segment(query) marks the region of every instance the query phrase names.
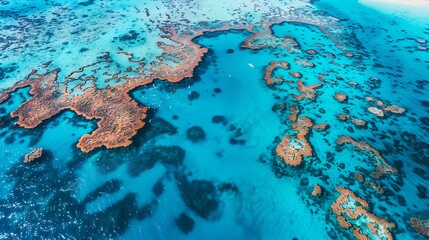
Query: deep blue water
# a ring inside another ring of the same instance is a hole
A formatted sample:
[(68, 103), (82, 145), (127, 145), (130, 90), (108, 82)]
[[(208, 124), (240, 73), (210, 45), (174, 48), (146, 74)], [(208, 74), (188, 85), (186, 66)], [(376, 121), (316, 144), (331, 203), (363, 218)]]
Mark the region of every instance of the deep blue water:
[[(71, 111), (64, 111), (34, 129), (25, 129), (15, 125), (9, 114), (31, 97), (28, 87), (14, 92), (9, 100), (0, 105), (0, 183), (0, 239), (104, 239), (108, 238), (139, 239), (342, 239), (352, 238), (352, 232), (340, 227), (330, 207), (337, 198), (336, 186), (347, 187), (371, 204), (371, 212), (398, 225), (392, 231), (396, 239), (424, 239), (409, 224), (410, 217), (428, 217), (429, 202), (426, 194), (429, 176), (429, 98), (429, 55), (427, 50), (419, 50), (417, 38), (429, 40), (429, 24), (382, 13), (353, 1), (320, 0), (314, 6), (325, 15), (338, 17), (349, 32), (350, 50), (357, 58), (347, 58), (328, 36), (312, 25), (285, 23), (271, 27), (276, 37), (293, 36), (299, 44), (301, 50), (291, 54), (280, 48), (256, 50), (242, 49), (241, 44), (251, 34), (245, 31), (227, 31), (205, 34), (194, 41), (209, 49), (192, 77), (177, 83), (159, 81), (133, 90), (130, 95), (142, 105), (150, 107), (145, 127), (140, 130), (129, 147), (110, 149), (101, 148), (89, 153), (83, 153), (75, 146), (80, 137), (96, 128), (96, 120), (89, 121)], [(80, 23), (89, 29), (71, 35), (55, 36), (46, 49), (33, 42), (20, 42), (10, 33), (9, 45), (3, 45), (1, 87), (6, 88), (27, 74), (33, 65), (53, 60), (52, 68), (61, 67), (62, 73), (93, 61), (94, 55), (122, 46), (139, 56), (144, 54), (155, 55), (158, 50), (142, 50), (145, 42), (150, 42), (150, 33), (144, 32), (137, 17), (125, 17), (121, 11), (133, 9), (130, 5), (115, 3), (106, 10), (92, 8), (90, 12), (101, 11), (98, 20), (110, 15), (114, 23), (102, 30), (103, 34), (95, 38), (89, 23)], [(313, 157), (305, 158), (302, 167), (294, 168), (281, 162), (274, 150), (284, 136), (293, 133), (288, 113), (275, 108), (280, 104), (300, 106), (299, 116), (309, 116), (316, 124), (329, 123), (330, 128), (322, 132), (312, 131), (308, 138), (313, 150)], [(370, 179), (375, 167), (372, 160), (361, 152), (336, 146), (336, 140), (343, 135), (367, 142), (379, 151), (389, 164), (400, 172), (375, 181), (386, 190), (383, 195), (355, 179), (354, 174), (359, 173)], [(320, 73), (327, 73), (322, 87), (317, 89), (317, 101), (303, 100), (298, 102), (291, 96), (298, 93), (295, 81), (282, 69), (274, 73), (292, 81), (269, 87), (264, 82), (264, 69), (273, 60), (290, 62), (292, 71), (302, 72), (305, 85), (317, 84)], [(32, 8), (16, 3), (2, 3), (1, 27), (21, 25), (22, 18), (12, 15), (32, 16), (47, 9), (64, 15), (62, 7), (76, 7), (76, 16), (85, 12), (85, 4), (76, 6), (61, 1)], [(404, 115), (389, 114), (384, 118), (378, 118), (366, 110), (373, 105), (364, 100), (367, 95), (407, 109)], [(44, 156), (31, 164), (22, 163), (24, 155), (35, 148), (44, 148)], [(343, 122), (336, 117), (341, 113), (368, 121), (368, 128), (357, 128), (351, 121)], [(307, 68), (298, 65), (295, 60), (308, 58), (307, 49), (314, 49), (319, 53), (309, 58), (317, 67)], [(130, 28), (140, 33), (136, 40), (109, 41), (129, 33)], [(323, 186), (324, 194), (319, 199), (311, 196), (314, 183)], [(348, 101), (341, 104), (332, 97), (338, 92), (347, 93)], [(63, 22), (48, 21), (51, 31), (54, 25), (60, 33), (62, 26), (72, 27)], [(21, 48), (17, 56), (5, 55), (13, 50), (13, 43)], [(193, 129), (198, 131), (198, 137), (190, 138), (188, 132)], [(28, 21), (42, 29), (44, 25), (33, 19)], [(80, 26), (72, 20), (74, 31)], [(335, 54), (335, 59), (328, 58), (327, 53)], [(357, 82), (357, 86), (349, 85), (349, 81)], [(30, 54), (32, 47), (38, 51)], [(141, 13), (144, 9), (136, 5)]]

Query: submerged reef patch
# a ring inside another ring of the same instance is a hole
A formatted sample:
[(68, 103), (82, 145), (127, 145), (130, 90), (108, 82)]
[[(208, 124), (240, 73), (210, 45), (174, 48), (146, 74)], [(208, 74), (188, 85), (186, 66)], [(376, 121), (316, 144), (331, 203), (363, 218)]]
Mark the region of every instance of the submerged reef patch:
[(396, 224), (390, 222), (385, 219), (378, 217), (369, 211), (369, 203), (355, 195), (352, 191), (343, 187), (337, 187), (336, 190), (341, 194), (331, 206), (332, 210), (337, 217), (337, 220), (341, 227), (353, 230), (353, 235), (358, 239), (386, 239), (393, 240), (393, 235), (389, 229), (395, 228)]
[(33, 150), (32, 151), (25, 155), (24, 162), (27, 163), (31, 162), (41, 157), (42, 157), (43, 150), (42, 148), (38, 148)]
[(412, 226), (416, 231), (425, 236), (429, 237), (429, 219), (413, 218), (411, 218), (410, 221), (412, 225)]
[(373, 174), (377, 177), (380, 177), (381, 175), (390, 174), (395, 174), (399, 171), (393, 167), (381, 156), (380, 152), (367, 143), (362, 141), (361, 142), (357, 142), (357, 141), (350, 137), (342, 136), (344, 137), (341, 137), (336, 141), (337, 145), (342, 145), (349, 144), (356, 148), (359, 152), (360, 151), (365, 154), (373, 160), (375, 165), (378, 172)]
[[(312, 148), (309, 143), (306, 137), (309, 132), (313, 126), (313, 123), (311, 119), (307, 117), (301, 117), (297, 118), (294, 116), (290, 119), (296, 120), (292, 125), (292, 127), (296, 133), (296, 135), (288, 136), (283, 137), (282, 141), (277, 145), (276, 152), (282, 161), (291, 166), (295, 167), (299, 166), (302, 162), (303, 157), (309, 157), (313, 155)], [(292, 114), (296, 114), (296, 108), (292, 106)]]

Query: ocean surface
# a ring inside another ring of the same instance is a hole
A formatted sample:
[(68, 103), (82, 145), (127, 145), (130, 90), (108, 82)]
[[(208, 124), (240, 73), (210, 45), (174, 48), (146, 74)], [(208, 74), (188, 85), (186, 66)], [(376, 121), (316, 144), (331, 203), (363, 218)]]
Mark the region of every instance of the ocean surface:
[[(91, 0), (72, 3), (60, 0), (0, 1), (0, 216), (0, 239), (351, 239), (355, 238), (368, 239), (427, 239), (429, 235), (429, 45), (429, 16), (413, 14), (412, 10), (384, 10), (355, 0), (283, 1), (171, 1), (139, 1)], [(41, 148), (42, 155), (29, 162), (23, 162), (27, 154)], [(279, 62), (288, 62), (289, 68), (282, 68)], [(89, 135), (98, 129), (105, 131), (98, 135)], [(82, 138), (95, 137), (83, 143)], [(275, 80), (270, 85), (267, 75)]]

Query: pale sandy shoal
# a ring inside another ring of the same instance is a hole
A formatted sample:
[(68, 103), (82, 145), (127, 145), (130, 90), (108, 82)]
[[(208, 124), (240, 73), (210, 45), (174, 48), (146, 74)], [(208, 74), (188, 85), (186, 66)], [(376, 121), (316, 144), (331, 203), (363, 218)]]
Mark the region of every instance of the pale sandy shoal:
[(429, 8), (429, 0), (360, 0), (360, 2), (368, 4), (374, 3), (372, 4), (383, 4), (400, 5), (419, 6), (428, 6)]

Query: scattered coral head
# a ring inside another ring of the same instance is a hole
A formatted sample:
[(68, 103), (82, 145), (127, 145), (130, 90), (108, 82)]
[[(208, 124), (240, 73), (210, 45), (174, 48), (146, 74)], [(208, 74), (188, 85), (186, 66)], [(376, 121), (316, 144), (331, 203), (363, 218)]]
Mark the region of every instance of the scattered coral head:
[(317, 51), (313, 49), (310, 49), (306, 51), (308, 54), (312, 55), (317, 54)]
[(368, 110), (372, 113), (380, 117), (384, 117), (386, 111), (393, 114), (402, 115), (407, 111), (405, 109), (396, 105), (388, 105), (386, 106), (383, 102), (372, 97), (367, 96), (366, 99), (368, 102), (372, 102), (376, 103), (377, 107), (369, 107)]
[(25, 163), (31, 162), (41, 157), (43, 152), (43, 149), (42, 148), (38, 148), (33, 150), (32, 151), (25, 155), (24, 162)]
[(366, 121), (361, 119), (354, 118), (353, 117), (352, 122), (356, 127), (364, 127), (368, 124), (367, 123)]
[(410, 221), (412, 225), (412, 226), (416, 231), (425, 236), (429, 237), (429, 218), (424, 219), (420, 218), (411, 218)]
[(368, 111), (375, 115), (379, 117), (384, 117), (384, 112), (380, 109), (376, 107), (370, 107), (369, 106)]
[(320, 185), (316, 184), (313, 186), (313, 190), (311, 194), (313, 197), (317, 197), (321, 196), (322, 192), (322, 189)]
[(335, 93), (334, 98), (341, 103), (346, 101), (347, 99), (347, 95), (342, 93)]
[(313, 126), (313, 127), (315, 130), (321, 132), (319, 131), (323, 131), (329, 128), (329, 124), (325, 123), (321, 123), (323, 124), (318, 124)]
[(340, 121), (347, 121), (349, 118), (349, 116), (342, 114), (338, 114), (337, 116)]
[(298, 79), (302, 78), (302, 74), (299, 72), (288, 72), (289, 75), (295, 78), (300, 78)]

